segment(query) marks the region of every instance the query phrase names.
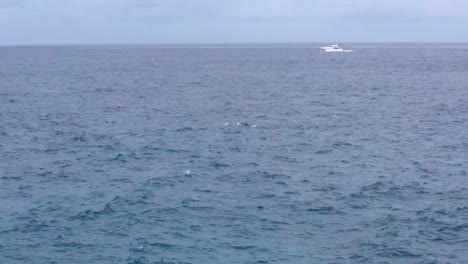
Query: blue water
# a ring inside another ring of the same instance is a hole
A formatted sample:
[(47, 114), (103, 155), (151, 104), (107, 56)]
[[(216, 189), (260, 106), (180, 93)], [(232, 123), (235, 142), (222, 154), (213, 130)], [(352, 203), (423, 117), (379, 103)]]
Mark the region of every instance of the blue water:
[(296, 45), (12, 47), (0, 47), (0, 263), (201, 263), (467, 263), (468, 252), (468, 44), (380, 45), (361, 44), (347, 45), (354, 53), (333, 54), (321, 53), (317, 44)]

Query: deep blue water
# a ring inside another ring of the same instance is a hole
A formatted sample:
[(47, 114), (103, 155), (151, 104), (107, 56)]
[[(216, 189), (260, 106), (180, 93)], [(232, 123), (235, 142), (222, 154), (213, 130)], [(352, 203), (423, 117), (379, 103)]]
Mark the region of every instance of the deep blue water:
[(356, 52), (341, 54), (320, 53), (318, 44), (298, 45), (17, 47), (0, 47), (0, 263), (201, 263), (467, 263), (468, 255), (468, 44), (408, 45), (344, 45)]

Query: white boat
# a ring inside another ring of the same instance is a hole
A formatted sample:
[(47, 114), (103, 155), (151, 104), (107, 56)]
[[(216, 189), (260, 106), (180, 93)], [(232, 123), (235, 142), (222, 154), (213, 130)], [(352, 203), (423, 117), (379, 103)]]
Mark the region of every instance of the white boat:
[(351, 52), (351, 50), (345, 50), (337, 44), (333, 44), (329, 46), (326, 46), (320, 47), (321, 50), (325, 52)]

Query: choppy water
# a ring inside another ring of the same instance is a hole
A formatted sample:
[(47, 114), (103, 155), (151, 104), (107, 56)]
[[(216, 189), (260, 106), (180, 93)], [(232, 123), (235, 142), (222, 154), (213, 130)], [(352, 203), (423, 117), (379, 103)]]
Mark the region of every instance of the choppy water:
[[(468, 257), (468, 45), (356, 45), (346, 45), (357, 52), (342, 54), (321, 54), (315, 45), (64, 47), (46, 47), (0, 48), (0, 263), (390, 263), (466, 263)], [(237, 122), (247, 122), (250, 126), (236, 126)]]

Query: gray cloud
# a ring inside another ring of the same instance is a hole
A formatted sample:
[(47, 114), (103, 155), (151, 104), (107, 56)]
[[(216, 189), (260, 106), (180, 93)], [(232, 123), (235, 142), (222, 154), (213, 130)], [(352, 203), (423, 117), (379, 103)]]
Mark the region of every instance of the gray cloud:
[[(420, 0), (416, 1), (396, 0), (389, 1), (379, 0), (141, 0), (0, 0), (0, 24), (9, 26), (0, 26), (0, 44), (21, 43), (76, 43), (153, 42), (199, 42), (318, 41), (340, 40), (361, 41), (380, 41), (384, 40), (405, 41), (410, 36), (421, 41), (468, 41), (467, 19), (465, 13), (468, 8), (468, 0)], [(431, 26), (442, 32), (427, 30)]]

